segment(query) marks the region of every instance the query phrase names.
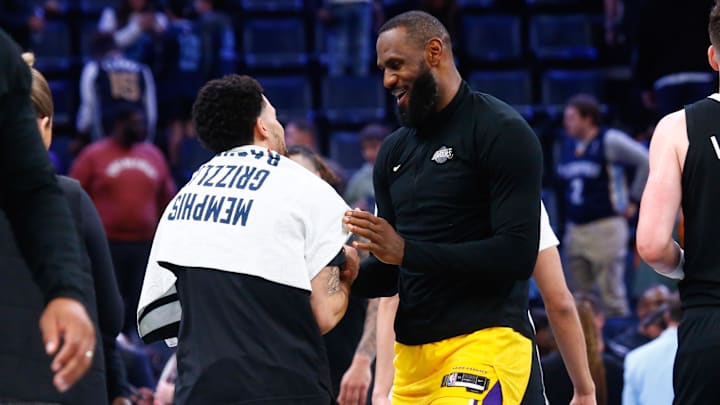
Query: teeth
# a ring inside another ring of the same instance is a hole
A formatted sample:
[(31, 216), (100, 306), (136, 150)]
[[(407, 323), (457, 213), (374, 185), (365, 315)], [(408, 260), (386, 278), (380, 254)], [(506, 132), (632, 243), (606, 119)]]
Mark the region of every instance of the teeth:
[(397, 90), (393, 92), (393, 95), (397, 98), (401, 98), (407, 91), (405, 90)]

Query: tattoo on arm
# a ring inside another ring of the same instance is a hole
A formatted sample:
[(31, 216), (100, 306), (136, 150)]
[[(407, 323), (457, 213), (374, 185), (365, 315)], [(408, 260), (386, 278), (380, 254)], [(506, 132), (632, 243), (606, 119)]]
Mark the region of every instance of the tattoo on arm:
[(327, 291), (329, 295), (334, 295), (341, 292), (340, 285), (339, 273), (340, 269), (336, 266), (332, 266), (328, 268), (329, 273), (328, 276), (328, 282)]
[(364, 327), (362, 336), (355, 353), (367, 355), (370, 359), (374, 359), (376, 355), (376, 329), (377, 321), (376, 323), (379, 300), (379, 298), (369, 299), (368, 302)]

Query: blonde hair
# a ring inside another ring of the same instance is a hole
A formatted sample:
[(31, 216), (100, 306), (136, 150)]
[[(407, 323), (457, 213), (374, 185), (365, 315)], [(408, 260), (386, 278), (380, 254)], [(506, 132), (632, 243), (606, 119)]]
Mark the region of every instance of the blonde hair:
[(54, 113), (54, 107), (51, 90), (45, 77), (36, 69), (33, 66), (35, 62), (35, 57), (33, 53), (28, 52), (22, 54), (22, 58), (30, 67), (32, 74), (32, 81), (31, 98), (38, 117), (47, 117), (52, 118)]
[(600, 338), (595, 323), (595, 316), (599, 313), (595, 306), (598, 305), (595, 299), (579, 293), (576, 299), (576, 305), (585, 339), (590, 371), (592, 378), (596, 388), (596, 400), (598, 405), (607, 405), (607, 388), (604, 362), (599, 348)]

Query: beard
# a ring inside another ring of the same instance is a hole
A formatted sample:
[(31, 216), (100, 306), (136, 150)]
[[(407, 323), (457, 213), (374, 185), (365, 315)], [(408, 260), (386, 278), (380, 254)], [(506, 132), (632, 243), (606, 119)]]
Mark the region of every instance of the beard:
[(431, 73), (429, 68), (425, 65), (422, 69), (420, 74), (412, 85), (407, 106), (397, 105), (397, 116), (402, 126), (413, 128), (417, 128), (423, 124), (429, 116), (435, 109), (438, 93), (437, 83)]

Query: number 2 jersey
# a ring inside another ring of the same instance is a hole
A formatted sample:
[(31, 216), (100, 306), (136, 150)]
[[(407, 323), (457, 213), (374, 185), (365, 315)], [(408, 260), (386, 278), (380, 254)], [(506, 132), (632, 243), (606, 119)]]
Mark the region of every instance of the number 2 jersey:
[[(619, 130), (608, 128), (600, 128), (598, 134), (592, 139), (585, 142), (568, 137), (563, 142), (557, 175), (566, 183), (565, 199), (567, 204), (566, 212), (568, 220), (575, 224), (583, 224), (604, 218), (615, 216), (623, 210), (629, 200), (639, 201), (648, 175), (648, 152), (644, 147)], [(628, 189), (625, 167), (633, 167), (635, 174), (632, 186)]]

